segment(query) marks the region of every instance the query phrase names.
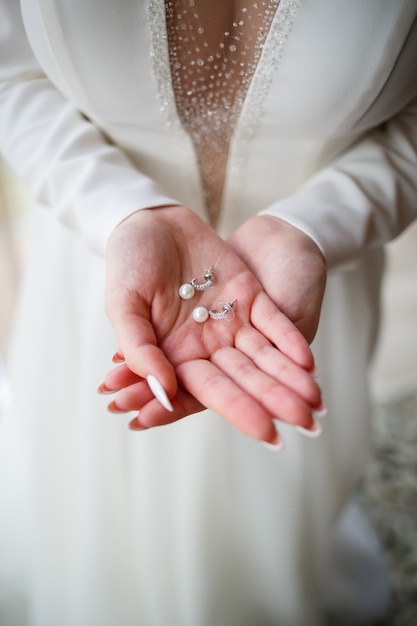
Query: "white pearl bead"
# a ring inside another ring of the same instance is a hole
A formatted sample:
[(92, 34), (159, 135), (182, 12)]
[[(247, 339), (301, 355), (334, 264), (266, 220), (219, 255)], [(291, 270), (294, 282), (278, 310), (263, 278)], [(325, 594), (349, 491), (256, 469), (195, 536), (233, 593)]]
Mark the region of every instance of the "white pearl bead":
[(201, 323), (205, 322), (208, 318), (209, 317), (209, 313), (207, 309), (204, 307), (200, 306), (195, 308), (192, 315), (193, 315), (193, 319), (197, 322)]
[(194, 296), (195, 290), (193, 286), (189, 283), (184, 283), (186, 284), (181, 285), (179, 289), (179, 294), (181, 298), (186, 300), (190, 299)]

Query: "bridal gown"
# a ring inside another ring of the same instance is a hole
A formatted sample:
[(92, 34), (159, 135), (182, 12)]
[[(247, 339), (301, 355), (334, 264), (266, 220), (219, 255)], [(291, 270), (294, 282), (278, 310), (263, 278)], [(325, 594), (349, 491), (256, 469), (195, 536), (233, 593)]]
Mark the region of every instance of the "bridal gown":
[[(8, 363), (12, 381), (12, 402), (0, 425), (0, 624), (4, 626), (305, 626), (363, 624), (384, 612), (390, 593), (384, 556), (365, 518), (347, 501), (369, 458), (370, 426), (366, 373), (377, 334), (379, 284), (383, 266), (383, 245), (411, 223), (417, 213), (417, 5), (411, 0), (352, 2), (337, 0), (251, 0), (232, 3), (213, 0), (211, 13), (203, 0), (71, 0), (0, 0), (0, 149), (40, 205), (33, 213), (31, 238)], [(212, 222), (224, 237), (253, 214), (264, 213), (282, 218), (311, 236), (327, 258), (329, 277), (320, 325), (313, 347), (328, 413), (320, 439), (308, 439), (287, 425), (280, 426), (286, 449), (275, 454), (208, 411), (148, 432), (129, 433), (126, 417), (107, 414), (106, 399), (95, 394), (117, 345), (103, 310), (104, 252), (107, 237), (122, 220), (139, 209), (180, 202)]]

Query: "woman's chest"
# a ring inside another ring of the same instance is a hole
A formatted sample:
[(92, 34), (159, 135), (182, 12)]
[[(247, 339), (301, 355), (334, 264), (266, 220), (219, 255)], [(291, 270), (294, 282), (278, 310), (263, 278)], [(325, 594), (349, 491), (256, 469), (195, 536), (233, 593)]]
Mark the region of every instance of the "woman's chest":
[[(325, 136), (382, 122), (403, 108), (417, 91), (417, 33), (415, 25), (417, 6), (414, 0), (372, 0), (347, 2), (343, 0), (281, 0), (273, 17), (247, 98), (247, 108), (257, 107), (262, 114), (262, 123), (281, 133)], [(165, 109), (173, 104), (174, 92), (169, 86), (161, 91), (161, 83), (173, 80), (169, 62), (167, 29), (164, 0), (124, 0), (120, 3), (104, 0), (21, 0), (22, 8), (28, 34), (35, 53), (50, 79), (87, 114), (105, 123), (160, 124)], [(214, 46), (224, 28), (222, 24), (214, 29), (208, 26), (209, 45)]]

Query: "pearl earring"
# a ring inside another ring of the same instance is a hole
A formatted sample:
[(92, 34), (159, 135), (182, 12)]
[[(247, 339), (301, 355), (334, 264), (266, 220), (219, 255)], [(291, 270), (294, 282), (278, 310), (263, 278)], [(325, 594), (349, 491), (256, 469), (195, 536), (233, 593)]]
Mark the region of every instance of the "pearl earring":
[[(209, 318), (216, 320), (224, 320), (231, 321), (234, 317), (234, 311), (233, 309), (237, 301), (236, 299), (231, 303), (227, 303), (221, 302), (217, 304), (215, 310), (208, 309), (202, 306), (196, 307), (193, 312), (193, 318), (196, 322), (201, 323), (205, 322)], [(218, 310), (219, 307), (222, 310)]]
[(205, 282), (201, 283), (197, 283), (197, 278), (194, 278), (190, 281), (181, 285), (179, 289), (179, 294), (181, 298), (186, 300), (191, 299), (194, 295), (196, 291), (204, 291), (213, 285), (213, 273), (211, 269), (207, 269), (204, 275)]

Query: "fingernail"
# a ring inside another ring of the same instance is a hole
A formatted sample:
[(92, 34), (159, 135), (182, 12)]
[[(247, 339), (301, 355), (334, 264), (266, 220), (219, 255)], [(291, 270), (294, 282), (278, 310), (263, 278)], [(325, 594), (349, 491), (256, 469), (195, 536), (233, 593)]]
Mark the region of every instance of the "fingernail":
[(150, 388), (155, 397), (166, 410), (173, 412), (173, 408), (164, 388), (157, 378), (152, 375), (147, 375), (147, 381)]
[(271, 442), (267, 442), (263, 441), (262, 443), (264, 447), (272, 451), (276, 452), (280, 451), (285, 447), (284, 442), (281, 437), (279, 433), (276, 433), (274, 440)]
[(129, 430), (138, 431), (148, 430), (150, 428), (145, 426), (144, 426), (140, 423), (139, 418), (139, 414), (136, 418), (131, 421), (128, 425)]
[(115, 391), (108, 388), (105, 383), (103, 383), (98, 387), (97, 392), (101, 394), (110, 394), (115, 392)]
[(124, 356), (117, 352), (113, 355), (112, 360), (112, 362), (115, 363), (121, 363), (125, 362)]
[(315, 417), (320, 419), (325, 418), (328, 412), (327, 406), (322, 402), (318, 408), (313, 411), (314, 418)]
[(310, 373), (311, 377), (315, 379), (318, 377), (318, 371), (316, 366), (314, 366), (314, 368)]
[(112, 413), (126, 413), (127, 411), (121, 409), (117, 406), (116, 401), (112, 401), (107, 407), (107, 410)]
[(304, 435), (311, 438), (315, 438), (320, 436), (322, 432), (322, 428), (319, 422), (313, 421), (312, 427), (308, 428), (309, 429), (299, 426), (296, 427), (298, 431), (299, 432)]

